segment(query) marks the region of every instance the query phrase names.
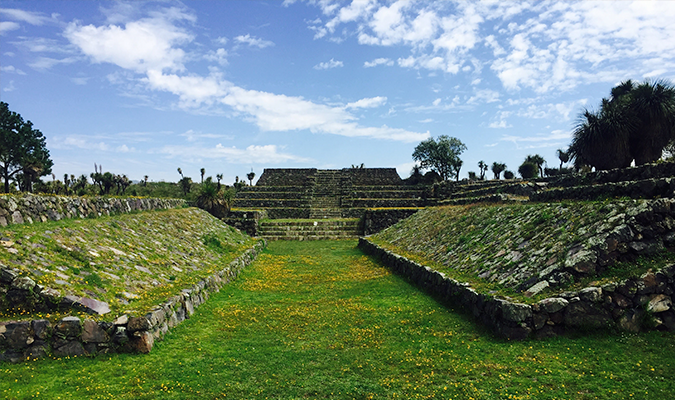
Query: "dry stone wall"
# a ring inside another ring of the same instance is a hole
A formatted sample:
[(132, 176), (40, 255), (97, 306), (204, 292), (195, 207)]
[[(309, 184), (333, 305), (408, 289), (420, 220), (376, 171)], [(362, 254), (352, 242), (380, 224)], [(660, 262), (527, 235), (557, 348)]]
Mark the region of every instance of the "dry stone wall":
[(547, 298), (534, 304), (522, 304), (499, 298), (489, 294), (479, 293), (466, 284), (447, 277), (443, 274), (385, 249), (361, 237), (358, 245), (363, 251), (377, 257), (391, 269), (432, 293), (463, 308), (500, 337), (520, 340), (530, 337), (543, 338), (555, 336), (579, 329), (620, 329), (634, 332), (653, 329), (675, 331), (675, 310), (672, 305), (675, 292), (675, 263), (655, 272), (649, 272), (637, 278), (606, 284), (600, 287), (588, 287), (577, 292), (567, 292), (555, 297)]
[[(142, 316), (121, 315), (113, 321), (99, 321), (71, 316), (62, 318), (54, 323), (44, 319), (28, 321), (8, 321), (0, 322), (0, 361), (16, 362), (50, 356), (57, 357), (91, 355), (113, 352), (150, 352), (156, 340), (162, 339), (168, 331), (190, 317), (196, 308), (207, 300), (211, 294), (217, 292), (226, 284), (236, 277), (244, 267), (251, 263), (265, 246), (265, 242), (261, 241), (231, 262), (227, 267), (174, 296)], [(23, 296), (30, 296), (34, 293), (40, 293), (45, 289), (20, 277), (13, 277), (8, 286), (15, 291), (24, 291)], [(3, 271), (2, 275), (4, 282), (12, 278)]]
[(95, 217), (129, 212), (176, 208), (188, 206), (186, 201), (181, 199), (131, 198), (85, 197), (76, 197), (23, 194), (21, 195), (0, 195), (0, 226), (6, 226), (10, 224), (17, 224), (52, 221), (56, 221), (66, 218), (76, 218)]

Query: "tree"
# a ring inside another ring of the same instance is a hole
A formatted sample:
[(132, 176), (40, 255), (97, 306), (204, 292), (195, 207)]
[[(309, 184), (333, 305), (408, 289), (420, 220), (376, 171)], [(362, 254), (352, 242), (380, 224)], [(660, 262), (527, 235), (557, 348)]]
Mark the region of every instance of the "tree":
[(480, 180), (484, 180), (485, 178), (485, 173), (488, 169), (489, 168), (487, 164), (482, 160), (481, 159), (478, 163), (479, 168), (480, 172)]
[(538, 176), (542, 176), (544, 175), (543, 170), (543, 165), (545, 161), (543, 157), (537, 154), (533, 155), (528, 155), (525, 160), (526, 163), (530, 163), (535, 165), (536, 166), (538, 171), (538, 175), (536, 174), (534, 175)]
[(221, 181), (223, 178), (223, 174), (218, 174), (216, 175), (217, 181), (217, 190), (220, 191), (221, 187)]
[(536, 164), (529, 162), (526, 160), (521, 165), (518, 169), (518, 173), (520, 174), (523, 179), (528, 179), (537, 177), (538, 173), (538, 169)]
[(201, 183), (203, 184), (204, 182), (205, 168), (201, 168), (200, 170), (201, 178)]
[(14, 179), (17, 174), (22, 173), (24, 186), (30, 191), (33, 183), (38, 177), (50, 174), (53, 163), (49, 156), (49, 152), (46, 147), (46, 139), (40, 131), (33, 128), (31, 121), (26, 121), (17, 113), (10, 111), (7, 103), (0, 101), (0, 175), (4, 180), (4, 192), (9, 193), (9, 181)]
[(491, 169), (494, 175), (494, 179), (498, 180), (499, 178), (500, 180), (500, 175), (505, 169), (506, 171), (506, 164), (503, 163), (493, 162)]
[(468, 178), (470, 181), (474, 181), (478, 179), (478, 178), (475, 172), (473, 171), (469, 171), (468, 174)]
[(147, 185), (149, 177), (148, 175), (144, 175), (144, 186), (148, 187), (147, 186)]
[(186, 195), (190, 193), (192, 181), (190, 177), (183, 177), (179, 182), (179, 184), (184, 195)]
[(440, 135), (437, 141), (432, 138), (423, 141), (415, 148), (412, 156), (415, 161), (419, 162), (421, 167), (433, 170), (439, 174), (443, 180), (447, 180), (454, 176), (459, 181), (459, 172), (463, 163), (459, 157), (461, 153), (468, 148), (457, 138)]
[(568, 152), (561, 149), (556, 149), (556, 154), (560, 161), (560, 166), (559, 168), (562, 172), (563, 164), (568, 162), (569, 160), (569, 154)]
[(580, 114), (578, 122), (573, 132), (573, 138), (569, 150), (569, 159), (574, 161), (576, 169), (587, 166), (603, 169), (622, 168), (631, 165), (632, 160), (637, 165), (653, 162), (662, 157), (664, 149), (675, 140), (675, 87), (667, 81), (645, 82), (638, 85), (629, 80), (612, 88), (610, 99), (603, 98), (598, 112), (585, 110)]
[(251, 172), (247, 174), (247, 177), (250, 182), (251, 187), (252, 185), (252, 180), (254, 179), (255, 175), (255, 174), (252, 169), (252, 171)]
[(505, 170), (504, 173), (504, 178), (508, 180), (513, 179), (515, 177), (513, 172), (508, 170)]
[(182, 179), (183, 178), (184, 178), (182, 170), (179, 166), (177, 169), (178, 174), (179, 173)]

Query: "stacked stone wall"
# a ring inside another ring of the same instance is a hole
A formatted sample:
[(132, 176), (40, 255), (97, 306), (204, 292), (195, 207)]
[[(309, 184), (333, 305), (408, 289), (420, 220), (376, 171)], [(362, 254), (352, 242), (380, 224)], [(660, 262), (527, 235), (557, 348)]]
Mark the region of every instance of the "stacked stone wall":
[(408, 217), (416, 213), (419, 209), (392, 209), (388, 210), (365, 210), (362, 221), (364, 235), (370, 235), (381, 231), (393, 225), (399, 221)]
[(402, 185), (403, 183), (395, 168), (346, 168), (342, 170), (343, 174), (348, 176), (353, 186), (374, 186), (397, 185)]
[(0, 226), (6, 226), (10, 224), (17, 224), (52, 221), (57, 221), (63, 219), (93, 217), (137, 211), (143, 211), (187, 207), (187, 201), (180, 199), (131, 198), (85, 197), (75, 197), (24, 194), (20, 195), (0, 195)]
[(313, 178), (317, 171), (316, 167), (308, 169), (265, 169), (256, 184), (256, 186), (308, 186), (313, 182)]
[(567, 292), (555, 297), (547, 298), (534, 304), (522, 304), (475, 291), (469, 285), (447, 277), (442, 273), (422, 265), (382, 248), (362, 237), (358, 245), (363, 251), (378, 258), (391, 269), (444, 300), (460, 306), (500, 337), (520, 340), (530, 337), (542, 338), (555, 336), (582, 329), (619, 329), (635, 332), (654, 329), (675, 331), (675, 311), (673, 307), (673, 296), (675, 292), (675, 263), (655, 272), (649, 272), (639, 277), (597, 287), (588, 287), (577, 292)]
[[(8, 321), (0, 322), (0, 361), (18, 362), (24, 360), (52, 356), (56, 357), (90, 355), (114, 352), (150, 352), (156, 340), (162, 339), (168, 331), (190, 317), (194, 312), (195, 308), (204, 303), (212, 293), (218, 292), (222, 287), (233, 279), (249, 264), (253, 261), (265, 246), (265, 242), (259, 242), (233, 261), (225, 268), (176, 295), (154, 308), (147, 314), (140, 316), (123, 315), (112, 321), (98, 321), (91, 319), (82, 320), (77, 317), (65, 317), (53, 323), (44, 319), (28, 321)], [(5, 286), (15, 290), (26, 290), (25, 297), (40, 292), (45, 289), (29, 282), (25, 278), (15, 277)], [(3, 269), (2, 273), (3, 283), (10, 278)]]

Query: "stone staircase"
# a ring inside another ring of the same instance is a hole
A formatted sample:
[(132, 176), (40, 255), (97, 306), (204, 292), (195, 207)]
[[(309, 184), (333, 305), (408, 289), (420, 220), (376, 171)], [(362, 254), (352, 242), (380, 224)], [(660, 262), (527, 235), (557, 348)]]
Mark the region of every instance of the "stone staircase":
[(361, 232), (359, 225), (359, 219), (354, 218), (350, 219), (329, 219), (307, 220), (275, 220), (273, 219), (261, 221), (259, 226), (258, 235), (268, 240), (324, 240), (357, 238)]
[(314, 177), (314, 183), (312, 196), (310, 202), (310, 219), (332, 219), (341, 217), (341, 175), (339, 170), (318, 170)]

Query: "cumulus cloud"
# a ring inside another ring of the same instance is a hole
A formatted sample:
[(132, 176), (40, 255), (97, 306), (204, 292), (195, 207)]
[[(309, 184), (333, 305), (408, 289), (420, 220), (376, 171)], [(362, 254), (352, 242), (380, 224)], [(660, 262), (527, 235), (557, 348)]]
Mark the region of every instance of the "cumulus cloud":
[(343, 62), (341, 61), (337, 61), (332, 58), (330, 58), (332, 59), (326, 62), (322, 62), (314, 66), (313, 68), (317, 70), (323, 70), (335, 68), (339, 67), (343, 67)]
[[(114, 64), (126, 70), (145, 75), (139, 81), (151, 90), (168, 92), (178, 96), (180, 107), (190, 109), (205, 107), (227, 106), (237, 115), (254, 124), (264, 131), (281, 131), (308, 130), (312, 132), (354, 137), (363, 137), (411, 142), (423, 140), (430, 136), (428, 132), (415, 132), (386, 126), (370, 127), (359, 125), (356, 117), (348, 112), (348, 108), (376, 107), (385, 103), (387, 98), (381, 97), (360, 100), (345, 107), (335, 107), (317, 103), (298, 97), (241, 88), (224, 79), (220, 73), (214, 70), (207, 76), (184, 72), (185, 52), (178, 46), (192, 42), (194, 36), (175, 24), (182, 19), (177, 11), (173, 11), (171, 18), (161, 17), (147, 18), (127, 23), (123, 26), (111, 25), (97, 27), (92, 25), (83, 26), (73, 23), (66, 28), (65, 36), (94, 62)], [(263, 48), (269, 45), (259, 39), (247, 35), (234, 38), (235, 42)], [(331, 59), (323, 68), (341, 66), (342, 62)], [(211, 55), (215, 60), (226, 57), (225, 51)]]
[[(664, 65), (675, 65), (675, 23), (675, 3), (651, 1), (593, 2), (441, 2), (400, 0), (384, 3), (362, 0), (344, 4), (335, 0), (310, 1), (329, 18), (309, 21), (310, 28), (319, 36), (328, 38), (356, 36), (359, 43), (369, 46), (406, 46), (411, 53), (398, 58), (397, 63), (402, 68), (424, 69), (452, 74), (480, 72), (484, 65), (475, 59), (483, 59), (486, 50), (493, 55), (485, 63), (507, 90), (516, 91), (526, 88), (541, 94), (569, 90), (590, 82), (615, 83), (627, 76), (655, 76), (663, 73)], [(365, 62), (364, 67), (372, 67), (385, 62)]]

